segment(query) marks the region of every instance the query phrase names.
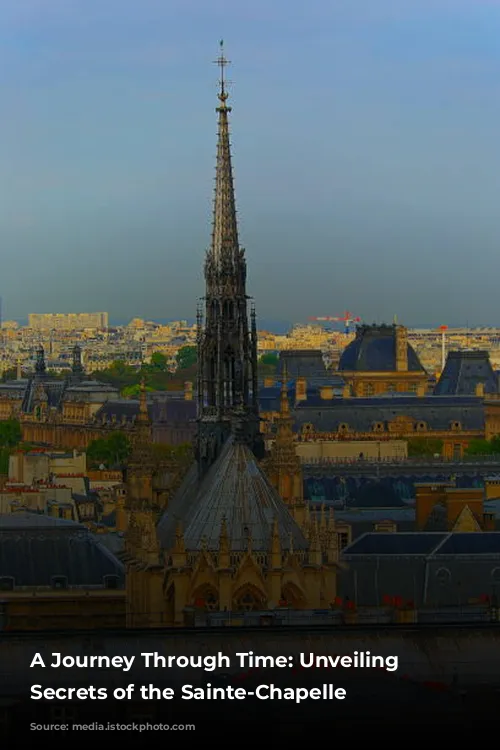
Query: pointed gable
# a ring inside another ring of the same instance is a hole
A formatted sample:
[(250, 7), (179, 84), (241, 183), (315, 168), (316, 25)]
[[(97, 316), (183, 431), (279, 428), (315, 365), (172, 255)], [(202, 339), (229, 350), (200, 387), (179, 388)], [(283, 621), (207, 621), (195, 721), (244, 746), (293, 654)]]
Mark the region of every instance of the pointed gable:
[(482, 530), (475, 516), (468, 505), (465, 506), (460, 513), (452, 529), (453, 532), (479, 532)]

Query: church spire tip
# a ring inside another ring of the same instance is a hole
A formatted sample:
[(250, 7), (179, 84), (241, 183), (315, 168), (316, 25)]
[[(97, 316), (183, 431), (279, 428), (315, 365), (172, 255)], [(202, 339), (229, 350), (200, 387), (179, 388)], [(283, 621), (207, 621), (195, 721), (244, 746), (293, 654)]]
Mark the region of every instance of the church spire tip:
[(215, 62), (220, 68), (220, 76), (219, 85), (220, 87), (218, 97), (220, 101), (222, 106), (224, 107), (229, 95), (228, 94), (226, 86), (227, 82), (225, 78), (225, 68), (231, 62), (225, 58), (224, 51), (224, 41), (221, 39), (219, 43), (220, 51), (219, 56)]

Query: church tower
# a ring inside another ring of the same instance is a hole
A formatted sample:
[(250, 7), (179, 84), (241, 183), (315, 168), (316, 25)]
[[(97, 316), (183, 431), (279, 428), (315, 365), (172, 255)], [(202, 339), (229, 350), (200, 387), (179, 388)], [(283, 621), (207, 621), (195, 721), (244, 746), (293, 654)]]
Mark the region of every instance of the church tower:
[(202, 311), (198, 311), (198, 434), (197, 457), (200, 477), (213, 464), (236, 421), (246, 441), (259, 458), (263, 454), (263, 445), (260, 436), (258, 408), (257, 359), (257, 336), (255, 314), (253, 306), (249, 314), (246, 287), (246, 266), (245, 253), (239, 244), (230, 147), (228, 114), (232, 111), (227, 103), (228, 99), (224, 71), (228, 62), (224, 56), (221, 42), (221, 54), (217, 61), (221, 71), (218, 112), (218, 139), (212, 239), (205, 261), (205, 281), (206, 285), (204, 322)]

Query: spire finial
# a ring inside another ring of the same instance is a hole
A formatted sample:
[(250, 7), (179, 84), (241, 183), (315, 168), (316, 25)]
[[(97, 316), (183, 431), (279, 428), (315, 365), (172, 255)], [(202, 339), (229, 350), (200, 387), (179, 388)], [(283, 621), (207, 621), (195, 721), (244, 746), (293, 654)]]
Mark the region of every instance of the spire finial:
[(228, 94), (226, 88), (225, 71), (225, 67), (231, 62), (225, 58), (224, 53), (224, 41), (220, 40), (219, 44), (220, 50), (220, 54), (215, 63), (219, 66), (220, 70), (220, 89), (218, 97), (222, 104), (224, 105), (228, 97)]

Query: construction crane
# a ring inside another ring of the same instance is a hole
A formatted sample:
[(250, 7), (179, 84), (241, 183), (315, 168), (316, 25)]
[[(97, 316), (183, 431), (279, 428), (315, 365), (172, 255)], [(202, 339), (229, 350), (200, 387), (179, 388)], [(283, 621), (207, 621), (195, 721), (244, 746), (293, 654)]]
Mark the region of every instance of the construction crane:
[(441, 333), (441, 338), (442, 360), (442, 370), (444, 370), (446, 361), (446, 333), (448, 329), (448, 325), (441, 325), (438, 329)]
[(361, 322), (361, 318), (355, 315), (346, 310), (342, 316), (328, 317), (310, 317), (309, 320), (316, 322), (343, 322), (345, 325), (345, 333), (348, 334), (350, 333), (350, 329), (351, 323), (356, 323)]

